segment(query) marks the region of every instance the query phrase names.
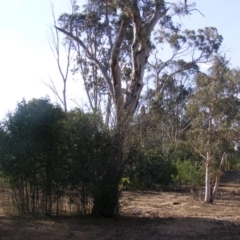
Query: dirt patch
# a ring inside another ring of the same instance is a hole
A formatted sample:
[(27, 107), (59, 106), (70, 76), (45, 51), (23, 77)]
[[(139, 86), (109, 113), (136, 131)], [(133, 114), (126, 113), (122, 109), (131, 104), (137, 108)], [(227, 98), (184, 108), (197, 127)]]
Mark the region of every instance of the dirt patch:
[[(223, 181), (224, 186), (222, 186), (215, 204), (204, 204), (200, 194), (199, 198), (194, 200), (191, 193), (161, 192), (124, 192), (121, 201), (121, 216), (116, 219), (94, 219), (90, 217), (84, 217), (52, 218), (39, 220), (28, 218), (17, 218), (6, 216), (1, 208), (6, 205), (1, 201), (0, 210), (2, 216), (0, 216), (0, 240), (25, 239), (44, 239), (48, 240), (57, 239), (61, 240), (66, 239), (97, 239), (102, 240), (106, 239), (110, 240), (117, 239), (198, 239), (224, 239), (240, 239), (240, 193), (233, 194), (232, 191), (240, 188), (240, 186), (236, 179), (231, 180), (231, 182)], [(0, 196), (2, 201), (4, 193), (0, 191)]]

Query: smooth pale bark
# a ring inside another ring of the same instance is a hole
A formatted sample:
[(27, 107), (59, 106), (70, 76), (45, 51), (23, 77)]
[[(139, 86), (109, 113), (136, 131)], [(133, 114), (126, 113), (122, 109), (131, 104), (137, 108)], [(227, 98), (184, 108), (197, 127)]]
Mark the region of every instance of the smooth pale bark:
[(211, 178), (210, 171), (211, 173), (210, 164), (210, 158), (209, 153), (207, 153), (206, 164), (205, 182), (205, 203), (211, 203)]
[(216, 178), (215, 183), (212, 194), (212, 203), (213, 203), (216, 197), (217, 192), (220, 180), (220, 178), (222, 171), (225, 160), (225, 156), (226, 154), (224, 153), (221, 160), (218, 172)]

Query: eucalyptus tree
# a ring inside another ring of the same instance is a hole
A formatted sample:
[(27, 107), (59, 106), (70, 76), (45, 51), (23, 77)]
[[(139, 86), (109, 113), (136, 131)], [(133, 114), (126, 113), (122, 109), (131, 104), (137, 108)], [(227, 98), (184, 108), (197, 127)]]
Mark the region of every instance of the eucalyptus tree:
[[(235, 146), (234, 142), (238, 142), (240, 113), (239, 88), (240, 85), (239, 70), (230, 70), (228, 62), (224, 57), (216, 56), (213, 59), (212, 64), (207, 73), (199, 73), (195, 79), (196, 88), (188, 104), (188, 114), (191, 119), (191, 129), (188, 133), (188, 137), (195, 151), (198, 152), (205, 162), (206, 169), (205, 180), (205, 202), (212, 203), (216, 195), (218, 185), (222, 166), (225, 159), (225, 155), (230, 151), (234, 151)], [(211, 181), (213, 181), (213, 169), (216, 165), (220, 164), (218, 173), (216, 179), (214, 189), (211, 189)]]
[(175, 75), (166, 85), (162, 93), (156, 97), (156, 91), (150, 88), (146, 92), (142, 99), (141, 99), (144, 105), (144, 114), (139, 114), (138, 116), (142, 129), (142, 142), (145, 142), (144, 146), (156, 146), (160, 149), (161, 148), (163, 154), (167, 154), (170, 149), (174, 149), (177, 144), (178, 146), (178, 141), (182, 139), (183, 140), (185, 135), (185, 131), (189, 126), (189, 120), (186, 114), (186, 108), (189, 97), (192, 92), (192, 88), (188, 86), (186, 82), (179, 81)]
[[(153, 1), (147, 0), (101, 0), (88, 0), (81, 11), (74, 1), (76, 11), (72, 14), (63, 13), (59, 18), (59, 25), (55, 26), (57, 30), (65, 34), (66, 38), (71, 39), (74, 43), (76, 47), (78, 55), (77, 63), (83, 66), (87, 66), (81, 71), (87, 76), (91, 77), (90, 86), (100, 86), (99, 81), (104, 82), (104, 88), (102, 93), (106, 92), (110, 100), (109, 101), (107, 112), (111, 109), (109, 103), (113, 103), (112, 115), (114, 116), (114, 123), (112, 127), (113, 136), (111, 142), (111, 149), (107, 160), (106, 173), (102, 180), (102, 188), (100, 192), (99, 202), (93, 208), (93, 213), (105, 216), (113, 216), (117, 214), (118, 204), (118, 186), (122, 175), (123, 161), (123, 152), (126, 147), (125, 140), (132, 118), (138, 107), (142, 90), (145, 84), (145, 79), (144, 74), (148, 64), (149, 57), (153, 51), (161, 46), (169, 45), (173, 51), (173, 55), (166, 61), (159, 60), (156, 68), (158, 75), (168, 68), (167, 74), (170, 76), (163, 83), (162, 88), (164, 88), (167, 82), (176, 74), (191, 69), (195, 69), (197, 63), (207, 60), (212, 53), (217, 51), (221, 44), (222, 38), (215, 28), (207, 28), (198, 32), (186, 30), (182, 32), (181, 25), (174, 21), (174, 16), (184, 16), (190, 14), (196, 10), (194, 4), (187, 4), (186, 1), (178, 4), (173, 1), (167, 2), (163, 0), (157, 0)], [(191, 54), (187, 60), (175, 60), (181, 58), (182, 55)], [(97, 81), (93, 84), (92, 80)]]

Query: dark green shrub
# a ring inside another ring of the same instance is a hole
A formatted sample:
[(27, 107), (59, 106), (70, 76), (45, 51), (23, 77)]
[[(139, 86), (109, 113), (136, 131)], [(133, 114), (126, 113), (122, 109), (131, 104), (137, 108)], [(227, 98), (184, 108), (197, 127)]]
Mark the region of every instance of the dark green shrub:
[(129, 163), (126, 168), (123, 180), (122, 181), (122, 185), (127, 188), (146, 189), (151, 189), (154, 184), (167, 185), (172, 182), (172, 175), (176, 175), (176, 169), (174, 165), (169, 161), (165, 160), (161, 154), (154, 150), (145, 152), (135, 151), (129, 154), (127, 162)]
[(201, 164), (195, 161), (187, 160), (182, 160), (184, 161), (177, 160), (175, 163), (176, 171), (177, 169), (177, 174), (172, 176), (175, 186), (178, 185), (189, 185), (194, 187), (197, 186), (203, 185), (204, 181), (204, 170)]

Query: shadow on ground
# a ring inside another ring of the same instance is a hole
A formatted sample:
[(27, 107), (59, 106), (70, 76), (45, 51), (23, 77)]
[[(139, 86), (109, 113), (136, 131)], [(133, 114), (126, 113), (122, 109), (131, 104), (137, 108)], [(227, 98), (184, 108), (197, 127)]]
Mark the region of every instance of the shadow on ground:
[(240, 239), (240, 225), (227, 221), (206, 218), (152, 218), (126, 217), (121, 217), (117, 219), (94, 219), (87, 217), (55, 219), (39, 220), (16, 218), (0, 217), (0, 239), (2, 240), (41, 239), (51, 240), (74, 239), (111, 240), (116, 239), (170, 239), (208, 239), (215, 240)]

